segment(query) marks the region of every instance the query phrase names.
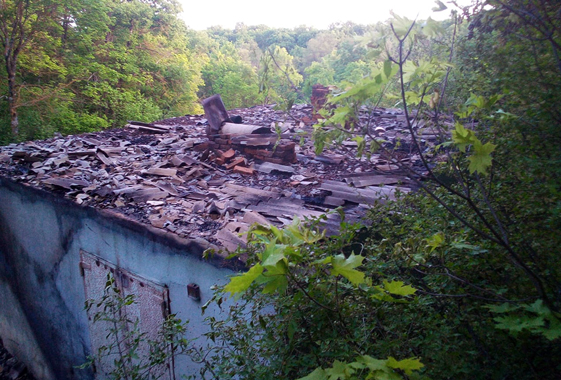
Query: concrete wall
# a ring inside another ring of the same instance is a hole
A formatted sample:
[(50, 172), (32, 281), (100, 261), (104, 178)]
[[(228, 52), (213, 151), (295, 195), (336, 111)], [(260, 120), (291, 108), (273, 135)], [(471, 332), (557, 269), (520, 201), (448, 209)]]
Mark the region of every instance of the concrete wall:
[[(171, 312), (183, 320), (189, 320), (188, 338), (199, 336), (205, 329), (200, 308), (211, 296), (210, 287), (217, 283), (225, 283), (227, 276), (233, 273), (219, 257), (210, 262), (202, 259), (201, 254), (208, 245), (205, 241), (190, 241), (109, 213), (79, 206), (63, 198), (0, 178), (0, 335), (9, 351), (25, 362), (38, 379), (91, 379), (92, 371), (76, 369), (90, 353), (90, 340), (87, 315), (84, 309), (85, 296), (83, 280), (80, 269), (80, 250), (84, 250), (126, 270), (169, 288)], [(202, 299), (197, 301), (187, 297), (187, 287), (190, 282), (200, 286)], [(189, 367), (189, 361), (176, 360), (177, 368)], [(208, 310), (205, 315), (217, 314), (217, 310)]]

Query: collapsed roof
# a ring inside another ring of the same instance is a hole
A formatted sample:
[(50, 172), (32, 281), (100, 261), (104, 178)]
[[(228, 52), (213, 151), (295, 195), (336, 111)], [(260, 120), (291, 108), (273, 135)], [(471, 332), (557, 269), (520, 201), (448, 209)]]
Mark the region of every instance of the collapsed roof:
[[(202, 238), (219, 248), (233, 250), (247, 243), (243, 234), (254, 222), (281, 226), (290, 223), (296, 217), (301, 219), (318, 217), (339, 207), (344, 207), (347, 220), (356, 221), (363, 217), (371, 204), (394, 198), (396, 191), (409, 192), (414, 185), (408, 176), (389, 160), (380, 155), (358, 158), (353, 151), (357, 142), (348, 139), (339, 147), (316, 156), (310, 137), (315, 121), (311, 105), (294, 105), (290, 116), (268, 105), (230, 111), (229, 115), (236, 115), (240, 131), (234, 126), (209, 137), (208, 128), (210, 124), (204, 115), (192, 115), (164, 120), (152, 124), (132, 123), (124, 128), (8, 145), (0, 148), (0, 175), (23, 184), (58, 194), (80, 205), (103, 209), (135, 219), (141, 223), (165, 230), (184, 238)], [(420, 158), (409, 150), (410, 137), (405, 127), (405, 117), (400, 110), (379, 108), (374, 114), (365, 112), (361, 117), (374, 117), (376, 132), (390, 144), (400, 141), (400, 161), (416, 166)], [(329, 234), (336, 233), (339, 223), (339, 213), (330, 213), (324, 225)], [(437, 135), (418, 126), (414, 128), (426, 144), (437, 139)], [(267, 127), (268, 134), (253, 134), (249, 126)]]

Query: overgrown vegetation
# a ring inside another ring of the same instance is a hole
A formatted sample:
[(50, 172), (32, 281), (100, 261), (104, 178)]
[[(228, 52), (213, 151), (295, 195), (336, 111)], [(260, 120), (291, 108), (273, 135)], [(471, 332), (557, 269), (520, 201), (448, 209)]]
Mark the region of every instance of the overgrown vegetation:
[[(201, 350), (210, 353), (201, 374), (207, 378), (271, 379), (276, 378), (329, 379), (448, 378), (558, 379), (561, 360), (561, 269), (559, 265), (560, 181), (558, 176), (561, 68), (559, 59), (561, 37), (560, 4), (537, 1), (487, 1), (464, 21), (458, 19), (447, 27), (454, 30), (447, 49), (431, 46), (439, 43), (446, 28), (396, 17), (366, 44), (374, 49), (371, 75), (352, 86), (341, 88), (315, 132), (317, 151), (350, 136), (358, 142), (358, 154), (382, 153), (418, 182), (421, 191), (385, 205), (374, 205), (371, 213), (372, 227), (345, 226), (341, 235), (327, 239), (314, 226), (292, 225), (282, 229), (257, 227), (251, 232), (250, 271), (235, 277), (216, 296), (215, 303), (234, 295), (239, 301), (227, 310), (227, 320), (208, 319), (213, 329), (207, 336), (215, 343)], [(421, 169), (408, 167), (395, 158), (395, 147), (377, 139), (372, 132), (373, 126), (358, 123), (357, 110), (375, 106), (392, 99), (404, 109), (412, 138), (411, 148), (423, 161)], [(441, 136), (441, 144), (429, 152), (416, 136), (412, 125), (421, 120)], [(452, 124), (442, 117), (442, 110), (455, 110)]]
[[(400, 18), (370, 26), (338, 25), (324, 32), (306, 28), (287, 30), (240, 25), (233, 31), (215, 28), (200, 33), (186, 30), (175, 19), (177, 9), (174, 1), (89, 2), (85, 0), (42, 2), (12, 0), (1, 3), (0, 22), (7, 62), (0, 86), (5, 98), (1, 141), (48, 136), (54, 132), (75, 133), (119, 124), (128, 118), (149, 120), (198, 110), (194, 100), (220, 91), (228, 108), (272, 101), (289, 110), (292, 103), (306, 100), (314, 83), (332, 85), (337, 89), (314, 134), (317, 151), (351, 137), (357, 142), (359, 155), (382, 154), (416, 180), (420, 190), (386, 205), (374, 205), (370, 213), (371, 227), (344, 224), (340, 235), (326, 239), (315, 223), (296, 223), (283, 229), (257, 227), (250, 233), (249, 272), (232, 278), (226, 288), (218, 289), (213, 301), (225, 307), (225, 319), (208, 318), (210, 345), (197, 347), (196, 361), (203, 363), (200, 378), (235, 379), (558, 379), (561, 372), (561, 264), (561, 172), (561, 3), (542, 0), (486, 0), (455, 12), (450, 20), (441, 23)], [(413, 139), (408, 143), (412, 153), (421, 157), (422, 167), (409, 167), (397, 159), (396, 150), (402, 142), (392, 145), (375, 137), (374, 124), (359, 124), (357, 112), (381, 105), (402, 107)], [(415, 135), (414, 126), (421, 121), (441, 137), (440, 145), (430, 150)], [(5, 37), (12, 26), (19, 25), (11, 48)], [(233, 306), (224, 304), (225, 298), (236, 296)]]
[(66, 134), (94, 131), (108, 127), (123, 126), (127, 119), (150, 121), (169, 115), (173, 116), (198, 110), (196, 93), (201, 81), (199, 61), (187, 47), (186, 27), (176, 18), (180, 8), (174, 0), (147, 1), (126, 1), (54, 0), (50, 1), (8, 0), (0, 3), (0, 37), (4, 60), (0, 74), (0, 142), (50, 137), (56, 131)]
[(356, 46), (355, 37), (365, 35), (379, 27), (351, 24), (334, 25), (327, 30), (317, 30), (304, 26), (293, 29), (273, 29), (263, 25), (251, 26), (240, 24), (232, 31), (216, 27), (201, 32), (189, 30), (177, 16), (181, 9), (176, 0), (134, 1), (49, 0), (7, 0), (0, 4), (0, 43), (4, 54), (0, 77), (0, 144), (51, 137), (54, 133), (75, 134), (122, 126), (130, 119), (148, 122), (164, 118), (203, 112), (197, 101), (220, 92), (227, 108), (246, 107), (266, 103), (278, 103), (284, 110), (290, 104), (309, 101), (312, 84), (335, 85), (345, 82), (356, 82), (369, 73), (371, 60), (364, 47)]

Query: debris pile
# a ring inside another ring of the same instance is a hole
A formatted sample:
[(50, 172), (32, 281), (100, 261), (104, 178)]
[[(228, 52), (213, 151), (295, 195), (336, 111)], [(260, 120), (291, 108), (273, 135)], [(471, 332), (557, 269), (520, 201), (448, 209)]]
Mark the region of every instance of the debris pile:
[[(244, 232), (254, 223), (285, 225), (297, 217), (301, 219), (319, 217), (328, 212), (324, 225), (328, 233), (335, 234), (339, 226), (339, 214), (332, 211), (337, 207), (344, 207), (346, 221), (359, 221), (373, 203), (394, 199), (396, 192), (408, 192), (414, 187), (409, 172), (400, 170), (391, 159), (380, 154), (357, 158), (355, 154), (356, 141), (350, 140), (317, 156), (310, 138), (313, 122), (311, 105), (294, 105), (290, 117), (270, 106), (258, 106), (246, 109), (231, 110), (230, 114), (242, 117), (245, 124), (240, 124), (223, 109), (206, 115), (188, 115), (152, 123), (131, 123), (125, 128), (9, 145), (0, 148), (0, 175), (23, 184), (58, 194), (82, 205), (106, 210), (189, 239), (203, 239), (219, 248), (234, 249), (245, 244)], [(411, 153), (411, 138), (404, 124), (405, 118), (400, 110), (378, 109), (375, 115), (365, 111), (361, 118), (373, 120), (380, 136), (395, 147), (400, 162), (413, 167), (419, 164), (419, 156)], [(418, 124), (414, 128), (424, 146), (431, 146), (437, 135)], [(276, 125), (280, 133), (270, 133), (270, 128), (257, 127), (248, 133), (247, 128)]]
[[(208, 148), (213, 150), (217, 156), (216, 163), (223, 165), (232, 159), (235, 151), (239, 151), (245, 156), (276, 164), (289, 164), (296, 163), (295, 142), (281, 138), (283, 135), (272, 133), (270, 127), (246, 124), (241, 124), (242, 120), (241, 116), (230, 118), (219, 95), (215, 95), (202, 101), (208, 122), (207, 133), (209, 139)], [(238, 158), (229, 164), (228, 169), (232, 168), (236, 171), (243, 174), (253, 174), (254, 170), (247, 167), (247, 163)]]

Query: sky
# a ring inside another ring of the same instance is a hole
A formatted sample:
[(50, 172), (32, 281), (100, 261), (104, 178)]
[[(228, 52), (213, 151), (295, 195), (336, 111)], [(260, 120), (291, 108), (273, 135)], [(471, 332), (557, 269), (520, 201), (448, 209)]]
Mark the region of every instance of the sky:
[(424, 20), (430, 16), (434, 19), (441, 20), (450, 15), (449, 9), (435, 14), (430, 10), (437, 5), (433, 0), (269, 0), (179, 0), (183, 8), (183, 12), (180, 16), (192, 30), (203, 30), (211, 26), (221, 26), (227, 29), (233, 29), (237, 23), (243, 23), (248, 26), (262, 24), (275, 28), (292, 28), (303, 25), (315, 27), (317, 29), (326, 29), (333, 23), (351, 21), (358, 24), (371, 24), (389, 19), (391, 10), (400, 15), (411, 19), (417, 17)]

